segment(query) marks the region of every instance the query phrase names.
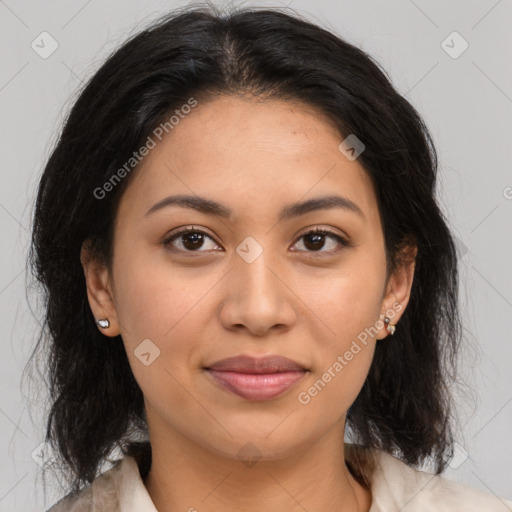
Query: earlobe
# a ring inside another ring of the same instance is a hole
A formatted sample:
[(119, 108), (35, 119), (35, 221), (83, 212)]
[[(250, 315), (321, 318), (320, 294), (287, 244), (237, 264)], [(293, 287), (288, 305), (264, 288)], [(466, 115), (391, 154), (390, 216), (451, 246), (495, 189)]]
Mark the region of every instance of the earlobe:
[(399, 262), (395, 270), (390, 277), (388, 281), (386, 290), (382, 305), (384, 309), (381, 314), (381, 318), (383, 321), (383, 336), (378, 339), (381, 339), (394, 334), (396, 329), (399, 329), (398, 322), (404, 311), (409, 301), (414, 277), (416, 258), (418, 250), (416, 245), (404, 245), (399, 254)]
[(84, 272), (86, 283), (87, 293), (89, 304), (95, 320), (96, 324), (103, 334), (110, 337), (114, 337), (120, 334), (119, 324), (117, 320), (117, 315), (111, 283), (111, 278), (110, 273), (107, 267), (95, 257), (88, 241), (85, 241), (82, 246), (80, 258)]

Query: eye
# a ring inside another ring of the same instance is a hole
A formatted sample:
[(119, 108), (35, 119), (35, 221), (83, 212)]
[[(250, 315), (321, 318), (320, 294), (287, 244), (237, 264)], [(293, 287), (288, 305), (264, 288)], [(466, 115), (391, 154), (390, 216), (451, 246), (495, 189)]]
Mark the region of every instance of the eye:
[[(218, 250), (219, 246), (212, 237), (205, 232), (192, 226), (181, 228), (174, 232), (162, 242), (165, 247), (174, 252), (205, 252)], [(295, 252), (298, 251), (328, 253), (337, 252), (342, 247), (350, 247), (351, 245), (346, 239), (336, 233), (324, 228), (315, 228), (301, 235), (296, 245), (299, 245), (299, 249), (291, 249)], [(210, 245), (208, 248), (208, 241), (210, 241)], [(300, 247), (301, 243), (303, 247)]]
[[(192, 226), (193, 227), (184, 227), (173, 233), (163, 241), (163, 245), (170, 250), (177, 252), (207, 252), (218, 247), (218, 244), (206, 233)], [(210, 241), (209, 248), (207, 241)], [(204, 249), (206, 246), (206, 249), (201, 251), (200, 249)]]
[[(325, 228), (316, 228), (309, 231), (300, 236), (298, 244), (303, 246), (307, 252), (315, 252), (330, 253), (337, 252), (341, 246), (344, 247), (350, 247), (351, 245), (345, 238)], [(323, 250), (326, 246), (327, 250)], [(330, 242), (325, 240), (330, 239)], [(298, 250), (305, 250), (301, 248)]]

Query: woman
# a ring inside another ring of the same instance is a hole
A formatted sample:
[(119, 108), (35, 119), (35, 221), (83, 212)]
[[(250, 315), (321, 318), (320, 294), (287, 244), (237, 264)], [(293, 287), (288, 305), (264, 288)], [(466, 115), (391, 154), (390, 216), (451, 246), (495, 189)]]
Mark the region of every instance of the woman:
[[(379, 67), (361, 51), (328, 32), (297, 17), (271, 10), (239, 10), (226, 17), (212, 9), (189, 9), (169, 15), (120, 47), (87, 84), (73, 107), (41, 179), (34, 220), (32, 256), (35, 274), (47, 291), (46, 323), (51, 339), (50, 370), (52, 404), (46, 436), (68, 470), (70, 491), (51, 511), (299, 510), (374, 511), (506, 510), (511, 503), (440, 477), (452, 453), (451, 401), (447, 392), (449, 369), (454, 368), (460, 333), (457, 299), (457, 261), (453, 239), (435, 200), (436, 156), (428, 131), (413, 107), (395, 91)], [(435, 473), (420, 472), (421, 464), (431, 462)], [(114, 466), (99, 474), (107, 460)]]

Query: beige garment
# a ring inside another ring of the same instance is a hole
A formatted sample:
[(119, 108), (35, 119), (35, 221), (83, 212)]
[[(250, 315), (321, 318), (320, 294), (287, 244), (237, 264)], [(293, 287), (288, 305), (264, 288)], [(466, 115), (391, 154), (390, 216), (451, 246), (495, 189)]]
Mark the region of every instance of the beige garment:
[[(413, 469), (398, 459), (384, 452), (373, 451), (375, 465), (371, 478), (372, 505), (369, 512), (512, 512), (512, 502), (441, 477)], [(95, 479), (93, 483), (74, 495), (68, 495), (55, 504), (48, 512), (157, 512), (141, 478), (137, 464), (133, 457), (125, 457), (118, 464)]]

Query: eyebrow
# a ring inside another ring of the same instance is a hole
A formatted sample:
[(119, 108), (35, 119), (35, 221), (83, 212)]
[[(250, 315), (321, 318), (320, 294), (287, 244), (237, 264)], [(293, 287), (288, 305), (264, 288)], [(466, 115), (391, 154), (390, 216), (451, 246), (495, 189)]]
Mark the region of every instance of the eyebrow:
[[(364, 219), (365, 217), (359, 206), (350, 200), (344, 197), (336, 195), (331, 195), (322, 197), (315, 198), (289, 205), (283, 208), (280, 213), (278, 219), (280, 221), (286, 220), (315, 211), (336, 208), (341, 208), (356, 213)], [(145, 216), (152, 214), (161, 209), (172, 206), (193, 209), (201, 213), (229, 219), (233, 213), (231, 209), (213, 200), (197, 196), (187, 195), (177, 195), (167, 197), (161, 200), (154, 205), (146, 212)]]

